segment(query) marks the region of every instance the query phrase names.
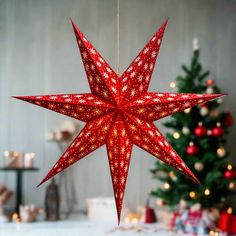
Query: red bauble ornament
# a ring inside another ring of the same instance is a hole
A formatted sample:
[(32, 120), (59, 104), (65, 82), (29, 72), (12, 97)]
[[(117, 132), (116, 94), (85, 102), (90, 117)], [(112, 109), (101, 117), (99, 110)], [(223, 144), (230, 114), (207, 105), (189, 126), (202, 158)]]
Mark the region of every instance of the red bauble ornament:
[(225, 171), (224, 175), (226, 179), (230, 179), (232, 176), (232, 172), (228, 170), (226, 171)]
[(233, 125), (234, 123), (234, 119), (231, 113), (229, 112), (225, 112), (223, 116), (223, 124), (225, 127), (229, 127)]
[(196, 145), (192, 142), (191, 141), (189, 145), (186, 150), (186, 151), (188, 155), (195, 155), (199, 153), (199, 149), (197, 145)]
[(198, 127), (197, 126), (194, 130), (194, 135), (195, 133), (196, 137), (200, 137), (198, 138), (203, 137), (207, 134), (207, 129), (204, 127), (203, 127), (201, 122), (199, 122)]
[(230, 178), (235, 179), (236, 179), (236, 170), (226, 170), (224, 174), (225, 178), (228, 179), (232, 179)]
[(212, 131), (212, 136), (217, 137), (223, 136), (225, 132), (224, 129), (225, 128), (222, 128), (220, 123), (217, 123), (217, 127), (213, 128)]
[(212, 86), (214, 84), (214, 80), (208, 79), (206, 82), (206, 86)]

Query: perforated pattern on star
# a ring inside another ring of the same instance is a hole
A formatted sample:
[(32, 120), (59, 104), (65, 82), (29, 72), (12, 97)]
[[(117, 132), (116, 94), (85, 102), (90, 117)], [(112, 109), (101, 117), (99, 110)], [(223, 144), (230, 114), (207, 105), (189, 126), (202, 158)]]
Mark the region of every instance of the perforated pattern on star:
[(28, 102), (54, 111), (74, 118), (83, 121), (87, 122), (92, 120), (98, 117), (98, 116), (106, 114), (115, 110), (113, 106), (101, 99), (95, 95), (91, 94), (59, 94), (55, 95), (47, 95), (29, 96), (19, 97), (15, 96), (15, 97)]
[(214, 99), (220, 95), (214, 94), (205, 94), (207, 95), (199, 94), (187, 94), (165, 93), (147, 93), (130, 102), (126, 104), (124, 110), (129, 113), (136, 116), (148, 121), (154, 121), (165, 117), (178, 112), (184, 111), (184, 110), (213, 99)]
[(117, 211), (118, 217), (118, 221), (120, 220), (120, 216), (126, 183), (129, 167), (133, 144), (129, 137), (126, 129), (124, 123), (120, 114), (119, 113), (113, 123), (108, 139), (106, 146), (107, 146), (107, 151), (109, 159), (110, 171), (111, 171), (113, 187), (114, 191), (114, 195), (116, 202)]
[(133, 144), (136, 145), (167, 164), (177, 169), (197, 182), (197, 179), (155, 126), (153, 121), (208, 101), (216, 98), (222, 96), (221, 94), (183, 94), (147, 92), (150, 80), (160, 47), (167, 21), (162, 26), (146, 45), (136, 58), (127, 69), (120, 77), (114, 72), (93, 46), (80, 31), (76, 25), (72, 22), (73, 27), (81, 54), (91, 91), (91, 94), (71, 94), (14, 97), (34, 104), (80, 120), (87, 122), (84, 128), (57, 162), (42, 181), (41, 184), (89, 154), (101, 146), (106, 144), (117, 210), (118, 220), (120, 222), (120, 217), (129, 167)]

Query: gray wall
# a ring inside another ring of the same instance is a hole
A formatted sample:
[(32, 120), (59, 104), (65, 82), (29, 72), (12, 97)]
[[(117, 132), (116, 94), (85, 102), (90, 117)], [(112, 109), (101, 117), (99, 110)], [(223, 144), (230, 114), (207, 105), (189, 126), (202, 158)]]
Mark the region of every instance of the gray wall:
[[(24, 190), (26, 202), (33, 202), (39, 205), (43, 205), (44, 186), (35, 190), (36, 185), (41, 180), (60, 155), (56, 145), (46, 142), (44, 138), (45, 132), (58, 126), (66, 117), (10, 98), (11, 95), (24, 95), (89, 92), (89, 90), (80, 56), (68, 17), (72, 18), (100, 52), (115, 69), (115, 62), (116, 35), (115, 26), (116, 2), (109, 0), (33, 0), (0, 0), (0, 154), (5, 150), (33, 151), (37, 154), (36, 165), (41, 169), (39, 173), (25, 175), (25, 186)], [(236, 84), (235, 80), (236, 36), (236, 1), (230, 0), (226, 1), (222, 0), (209, 1), (189, 0), (121, 0), (121, 52), (121, 70), (122, 72), (165, 19), (169, 16), (169, 21), (156, 68), (154, 72), (150, 90), (170, 91), (169, 84), (180, 72), (181, 63), (188, 62), (192, 54), (191, 40), (198, 36), (202, 50), (201, 58), (204, 65), (211, 70), (211, 76), (229, 96), (225, 98), (223, 106), (231, 109), (236, 118), (236, 108), (234, 102), (236, 98), (235, 92)], [(93, 196), (112, 196), (112, 189), (105, 148), (102, 148), (92, 154), (74, 166), (76, 185), (81, 208), (85, 206), (84, 199)], [(154, 165), (155, 159), (139, 149), (135, 149), (133, 154), (126, 192), (126, 201), (133, 207), (144, 202), (148, 191), (157, 183), (150, 178), (149, 169)], [(0, 181), (5, 181), (9, 186), (14, 187), (14, 176), (10, 174), (0, 174)], [(232, 152), (232, 159), (235, 154), (234, 141), (236, 137), (235, 128), (230, 135), (229, 148)]]

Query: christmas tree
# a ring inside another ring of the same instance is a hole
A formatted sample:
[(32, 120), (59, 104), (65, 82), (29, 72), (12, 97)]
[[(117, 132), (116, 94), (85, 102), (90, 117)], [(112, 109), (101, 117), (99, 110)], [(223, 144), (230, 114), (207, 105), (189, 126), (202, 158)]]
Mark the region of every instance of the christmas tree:
[[(228, 159), (229, 153), (226, 149), (226, 137), (229, 128), (233, 123), (232, 115), (228, 112), (219, 110), (222, 102), (222, 98), (218, 99), (207, 103), (175, 114), (167, 121), (164, 124), (168, 131), (166, 135), (167, 139), (188, 166), (200, 181), (201, 185), (195, 183), (183, 174), (160, 161), (156, 162), (155, 167), (151, 170), (153, 177), (161, 182), (162, 186), (152, 191), (152, 195), (158, 197), (160, 204), (165, 203), (170, 206), (176, 206), (181, 200), (185, 200), (191, 205), (200, 202), (203, 208), (209, 208), (217, 205), (223, 202), (236, 187), (236, 185), (231, 178), (234, 174), (234, 170)], [(196, 40), (194, 40), (194, 50), (190, 66), (182, 65), (183, 74), (177, 77), (175, 81), (170, 84), (171, 88), (176, 89), (178, 93), (221, 93), (220, 89), (212, 79), (209, 79), (209, 71), (204, 70), (199, 60), (200, 53)]]

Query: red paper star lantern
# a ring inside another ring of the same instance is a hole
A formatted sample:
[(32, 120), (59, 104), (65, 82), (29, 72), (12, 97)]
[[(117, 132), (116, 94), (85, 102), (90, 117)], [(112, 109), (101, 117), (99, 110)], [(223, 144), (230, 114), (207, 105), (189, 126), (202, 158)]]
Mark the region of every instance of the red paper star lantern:
[(72, 23), (84, 65), (91, 91), (91, 93), (85, 94), (70, 94), (14, 97), (86, 122), (85, 126), (66, 151), (45, 177), (40, 184), (43, 183), (68, 167), (103, 145), (106, 145), (107, 150), (119, 222), (121, 212), (132, 149), (134, 144), (171, 166), (177, 169), (197, 182), (197, 179), (166, 140), (153, 123), (154, 121), (221, 96), (221, 94), (184, 94), (166, 93), (148, 92), (148, 88), (162, 40), (163, 35), (167, 22), (167, 20), (154, 35), (123, 74), (119, 77), (111, 68), (105, 60), (85, 37), (74, 23)]

